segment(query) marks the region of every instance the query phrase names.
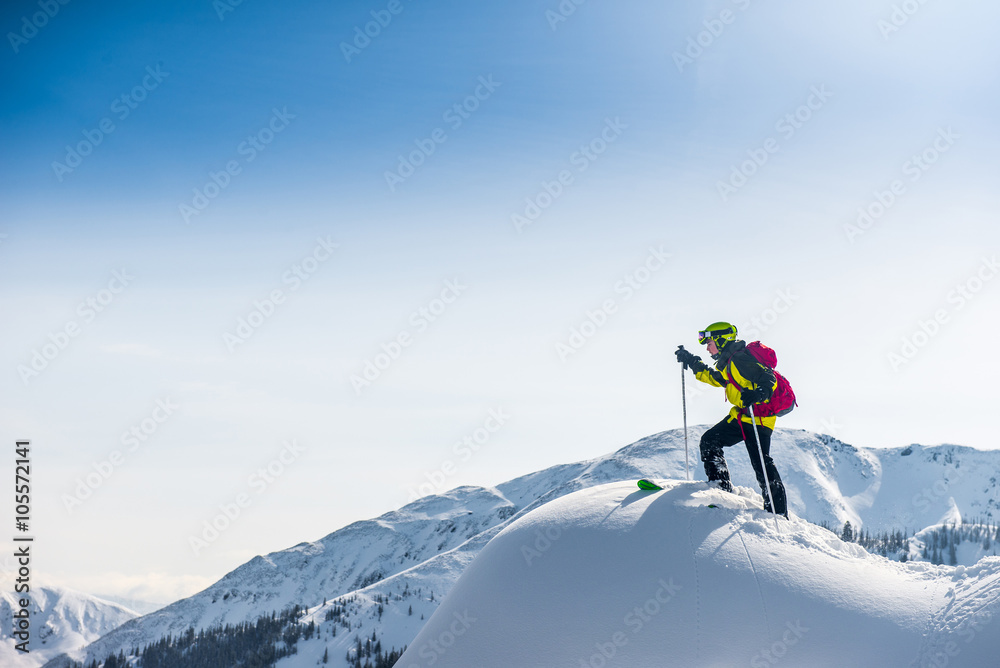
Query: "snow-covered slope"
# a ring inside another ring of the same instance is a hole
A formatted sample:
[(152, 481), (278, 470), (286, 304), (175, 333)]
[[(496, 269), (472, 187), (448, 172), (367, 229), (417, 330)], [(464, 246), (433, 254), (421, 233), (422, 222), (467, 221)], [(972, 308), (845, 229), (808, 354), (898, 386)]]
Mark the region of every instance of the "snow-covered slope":
[(983, 451), (955, 445), (926, 446), (912, 445), (904, 448), (868, 451), (878, 456), (883, 468), (882, 485), (875, 507), (860, 516), (870, 528), (908, 527), (913, 532), (931, 525), (954, 520), (956, 511), (965, 518), (1000, 518), (1000, 451)]
[(871, 554), (804, 520), (783, 521), (777, 534), (770, 516), (758, 509), (761, 497), (730, 495), (700, 483), (675, 481), (662, 492), (641, 492), (631, 483), (614, 483), (581, 491), (545, 505), (508, 526), (481, 552), (399, 661), (403, 666), (548, 668), (554, 666), (653, 665), (704, 666), (810, 666), (931, 666), (936, 658), (948, 659), (948, 666), (995, 666), (1000, 652), (1000, 634), (973, 632), (973, 624), (1000, 614), (1000, 558), (989, 558), (976, 568), (957, 570), (925, 564), (900, 564)]
[(0, 666), (21, 666), (28, 668), (42, 665), (45, 661), (64, 653), (77, 654), (85, 646), (122, 624), (138, 616), (135, 612), (120, 605), (68, 589), (43, 586), (33, 587), (30, 594), (31, 630), (30, 653), (24, 654), (15, 649), (16, 640), (11, 636), (12, 628), (9, 623), (15, 609), (20, 609), (17, 595), (8, 591), (0, 595), (0, 617), (5, 623), (0, 628)]
[[(461, 487), (447, 493), (423, 498), (374, 520), (356, 522), (321, 539), (251, 560), (202, 592), (123, 626), (87, 648), (87, 660), (155, 641), (166, 634), (244, 621), (297, 604), (308, 607), (314, 620), (321, 623), (334, 608), (349, 613), (349, 618), (327, 623), (324, 637), (300, 644), (299, 654), (282, 662), (290, 666), (309, 656), (313, 666), (328, 646), (332, 666), (341, 666), (355, 635), (369, 638), (374, 630), (386, 648), (407, 644), (440, 602), (478, 552), (511, 521), (544, 504), (581, 489), (641, 477), (684, 479), (683, 431), (675, 430), (648, 437), (606, 456), (531, 473), (491, 488)], [(846, 521), (874, 532), (904, 527), (910, 533), (953, 516), (956, 508), (963, 516), (998, 517), (996, 472), (1000, 467), (1000, 453), (949, 446), (864, 450), (829, 437), (798, 430), (777, 430), (771, 450), (786, 482), (793, 514), (838, 528)], [(756, 486), (745, 449), (739, 444), (726, 451), (736, 485)], [(696, 448), (704, 426), (690, 430), (692, 475), (704, 480)], [(334, 626), (340, 629), (336, 638), (331, 635)]]
[(955, 523), (953, 519), (951, 524), (941, 524), (928, 527), (909, 538), (906, 553), (907, 558), (911, 561), (925, 561), (953, 565), (972, 566), (985, 557), (998, 555), (1000, 548), (1000, 529), (995, 525), (985, 526), (981, 524), (965, 524)]
[[(513, 515), (515, 510), (497, 491), (474, 487), (462, 487), (441, 495), (426, 497), (376, 519), (357, 522), (335, 532), (316, 542), (300, 544), (286, 550), (256, 557), (227, 575), (204, 591), (128, 623), (86, 648), (87, 661), (104, 658), (113, 652), (147, 644), (168, 634), (178, 635), (192, 627), (198, 630), (215, 626), (249, 621), (296, 604), (311, 607), (336, 596), (359, 589), (451, 549)], [(66, 666), (67, 660), (53, 660), (48, 666)]]

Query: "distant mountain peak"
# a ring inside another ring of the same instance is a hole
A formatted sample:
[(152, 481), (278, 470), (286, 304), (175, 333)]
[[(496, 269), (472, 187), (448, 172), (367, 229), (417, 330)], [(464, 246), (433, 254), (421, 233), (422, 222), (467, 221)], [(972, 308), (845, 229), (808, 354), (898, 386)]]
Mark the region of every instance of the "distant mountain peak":
[[(48, 585), (34, 585), (29, 595), (32, 625), (34, 631), (29, 654), (22, 654), (15, 649), (10, 624), (4, 624), (0, 629), (0, 665), (30, 667), (43, 665), (46, 661), (65, 653), (76, 655), (82, 651), (83, 646), (94, 641), (126, 622), (137, 617), (138, 613), (119, 604), (67, 588)], [(11, 620), (14, 608), (19, 608), (18, 595), (8, 591), (0, 595), (0, 619)]]

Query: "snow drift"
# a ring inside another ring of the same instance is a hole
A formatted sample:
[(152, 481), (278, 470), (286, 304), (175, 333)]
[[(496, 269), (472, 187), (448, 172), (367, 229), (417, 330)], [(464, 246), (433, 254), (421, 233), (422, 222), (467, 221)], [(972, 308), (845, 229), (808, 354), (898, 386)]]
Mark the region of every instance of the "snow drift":
[(842, 541), (830, 531), (801, 520), (781, 521), (777, 535), (771, 516), (760, 510), (761, 497), (742, 487), (738, 496), (710, 488), (706, 483), (672, 481), (661, 492), (642, 492), (631, 482), (605, 484), (564, 496), (528, 513), (504, 529), (481, 551), (396, 665), (401, 666), (594, 667), (625, 665), (733, 666), (975, 666), (996, 665), (1000, 650), (1000, 635), (988, 625), (1000, 609), (1000, 558), (989, 556), (972, 569), (894, 562)]

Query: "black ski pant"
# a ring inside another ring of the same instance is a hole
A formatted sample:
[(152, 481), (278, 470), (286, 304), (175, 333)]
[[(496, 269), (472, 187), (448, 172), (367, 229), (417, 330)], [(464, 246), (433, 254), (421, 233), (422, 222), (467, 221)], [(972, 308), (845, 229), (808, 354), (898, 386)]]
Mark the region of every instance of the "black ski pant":
[[(745, 442), (748, 454), (764, 498), (765, 509), (770, 510), (770, 504), (765, 489), (765, 481), (753, 426), (728, 416), (704, 433), (700, 442), (701, 458), (709, 481), (721, 481), (730, 482), (730, 476), (723, 449), (741, 442)], [(779, 474), (769, 453), (772, 430), (758, 425), (765, 465), (776, 514), (787, 515), (787, 504), (785, 490)]]

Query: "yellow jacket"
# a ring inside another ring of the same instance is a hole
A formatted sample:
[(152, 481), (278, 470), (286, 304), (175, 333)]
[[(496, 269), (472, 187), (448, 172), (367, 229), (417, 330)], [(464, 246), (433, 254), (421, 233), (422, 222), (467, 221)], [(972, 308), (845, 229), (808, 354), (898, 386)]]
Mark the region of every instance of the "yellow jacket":
[[(747, 350), (745, 342), (737, 340), (730, 343), (720, 352), (714, 368), (702, 363), (691, 366), (698, 380), (716, 387), (725, 387), (726, 398), (733, 406), (730, 412), (731, 419), (740, 419), (750, 424), (749, 410), (743, 405), (741, 394), (743, 390), (758, 387), (767, 388), (765, 402), (777, 386), (777, 381), (772, 370), (762, 364)], [(755, 419), (758, 425), (773, 430), (777, 419), (774, 415)]]

